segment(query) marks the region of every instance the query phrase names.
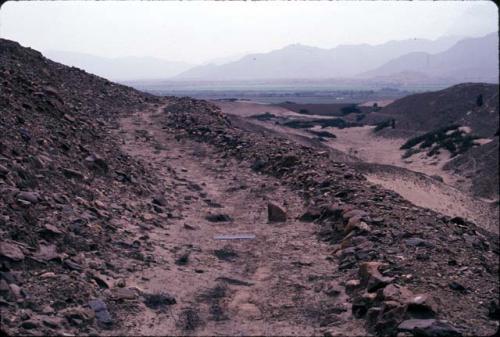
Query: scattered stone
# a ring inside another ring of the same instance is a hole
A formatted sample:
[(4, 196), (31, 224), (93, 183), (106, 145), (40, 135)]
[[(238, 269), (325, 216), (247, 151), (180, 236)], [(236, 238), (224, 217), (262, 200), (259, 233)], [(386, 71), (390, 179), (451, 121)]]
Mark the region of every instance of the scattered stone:
[[(357, 217), (352, 217), (354, 218), (350, 218), (348, 223), (345, 227), (344, 230), (344, 234), (348, 234), (355, 230), (359, 233), (358, 234), (362, 233), (366, 233), (370, 232), (370, 227), (364, 222), (359, 220), (361, 219)], [(351, 220), (355, 219), (355, 221)]]
[(17, 244), (8, 242), (0, 242), (0, 256), (8, 258), (13, 261), (20, 261), (24, 260), (25, 256), (24, 254)]
[(112, 281), (105, 276), (98, 273), (95, 273), (91, 274), (92, 279), (96, 282), (98, 286), (102, 288), (107, 289), (111, 288), (112, 282)]
[(414, 296), (413, 292), (411, 292), (408, 288), (394, 284), (390, 284), (383, 288), (384, 289), (379, 289), (376, 297), (382, 301), (394, 301), (398, 302), (403, 303), (410, 301)]
[(438, 311), (438, 307), (435, 301), (430, 295), (426, 294), (418, 294), (407, 301), (408, 306), (407, 311), (412, 317), (419, 318), (434, 318)]
[(185, 229), (192, 230), (197, 230), (198, 228), (194, 226), (188, 224), (184, 224), (183, 226)]
[(410, 319), (405, 321), (404, 321), (398, 326), (398, 330), (400, 331), (413, 333), (415, 336), (430, 337), (440, 336), (447, 337), (462, 336), (462, 334), (456, 329), (446, 322), (433, 319)]
[(384, 223), (384, 218), (382, 217), (374, 217), (376, 218), (372, 218), (370, 222), (371, 223), (375, 225), (379, 225)]
[(160, 293), (148, 294), (143, 294), (144, 298), (144, 302), (146, 306), (152, 309), (164, 309), (166, 306), (175, 304), (177, 303), (175, 298), (169, 294), (164, 292), (158, 292)]
[(238, 258), (238, 254), (231, 249), (229, 248), (224, 248), (222, 249), (214, 250), (214, 254), (219, 260), (230, 261), (234, 260), (237, 256)]
[(4, 166), (0, 164), (0, 176), (1, 178), (5, 178), (8, 174), (11, 171)]
[(64, 265), (68, 268), (72, 270), (78, 271), (82, 271), (83, 269), (83, 267), (81, 265), (74, 261), (70, 259), (66, 259), (65, 261), (64, 259)]
[(457, 216), (458, 217), (454, 217), (450, 219), (450, 222), (455, 223), (455, 224), (465, 226), (467, 223), (465, 219), (461, 217)]
[(176, 259), (175, 264), (181, 266), (187, 265), (189, 261), (189, 253), (184, 253), (186, 254), (183, 254), (179, 257)]
[(489, 304), (488, 311), (488, 316), (492, 319), (496, 320), (500, 320), (500, 311), (499, 304), (498, 300), (491, 300)]
[(46, 272), (42, 274), (41, 273), (40, 278), (52, 278), (56, 277), (56, 274), (53, 272)]
[(107, 307), (106, 303), (100, 299), (92, 299), (94, 300), (90, 300), (88, 304), (93, 311), (94, 309), (95, 316), (98, 322), (104, 325), (110, 325), (114, 322), (113, 321)]
[(307, 222), (311, 222), (316, 220), (320, 218), (322, 213), (320, 208), (312, 206), (306, 210), (306, 212), (298, 219), (301, 221)]
[(148, 222), (153, 220), (155, 219), (155, 215), (150, 213), (146, 213), (148, 212), (141, 214), (141, 217), (143, 220)]
[(55, 329), (60, 328), (63, 324), (63, 318), (59, 317), (51, 316), (45, 316), (45, 315), (40, 317), (43, 324), (51, 328)]
[(345, 284), (346, 290), (351, 291), (360, 286), (360, 281), (358, 280), (348, 280)]
[(51, 314), (55, 312), (54, 308), (52, 306), (47, 304), (47, 305), (44, 306), (41, 311), (44, 314)]
[(448, 284), (450, 289), (458, 291), (463, 293), (467, 292), (467, 289), (461, 284), (455, 281), (453, 281)]
[(92, 169), (100, 171), (103, 173), (107, 173), (109, 169), (107, 162), (101, 157), (95, 153), (90, 155), (85, 158), (85, 161)]
[(251, 169), (255, 171), (259, 171), (263, 169), (265, 167), (266, 163), (266, 162), (260, 159), (258, 159), (251, 165)]
[(361, 294), (359, 294), (353, 298), (352, 304), (352, 308), (351, 309), (353, 314), (355, 318), (360, 318), (365, 316), (368, 310), (373, 304), (375, 300), (376, 296), (376, 293), (371, 293), (365, 292)]
[(206, 219), (211, 222), (228, 222), (232, 221), (232, 218), (229, 216), (225, 214), (211, 214), (206, 216)]
[(124, 288), (126, 286), (126, 282), (125, 279), (121, 278), (119, 279), (115, 282), (115, 286), (122, 288)]
[(232, 278), (224, 277), (219, 277), (215, 280), (226, 282), (225, 283), (233, 285), (242, 286), (250, 286), (254, 285), (254, 283), (240, 280)]
[(177, 322), (177, 326), (183, 330), (188, 331), (194, 331), (198, 326), (202, 324), (202, 321), (197, 312), (191, 308), (186, 308), (188, 309), (185, 309), (181, 312), (179, 321)]
[(10, 293), (10, 289), (9, 285), (6, 280), (2, 279), (0, 281), (0, 296), (7, 298), (9, 298)]
[(409, 238), (411, 239), (406, 239), (405, 238), (404, 243), (409, 246), (422, 247), (426, 246), (429, 247), (432, 245), (427, 241), (420, 238)]
[(114, 288), (111, 290), (112, 296), (115, 300), (131, 300), (136, 299), (137, 296), (136, 291), (130, 288)]
[(94, 311), (89, 308), (77, 307), (70, 307), (72, 308), (67, 308), (60, 311), (61, 314), (71, 323), (75, 325), (80, 325), (82, 321), (83, 322), (91, 322), (95, 318), (95, 314)]
[(360, 220), (368, 214), (365, 211), (357, 209), (353, 209), (353, 210), (346, 211), (342, 216), (343, 216), (343, 218), (347, 220), (348, 219), (356, 217)]
[(57, 249), (56, 245), (52, 244), (48, 245), (41, 244), (38, 251), (33, 255), (34, 258), (40, 261), (49, 261), (53, 260), (60, 259), (60, 255), (61, 254), (57, 253)]
[(42, 229), (41, 231), (43, 234), (57, 236), (64, 234), (64, 232), (59, 228), (53, 225), (49, 224), (44, 224)]
[(34, 192), (24, 191), (22, 191), (18, 193), (17, 197), (20, 201), (21, 200), (27, 201), (33, 204), (36, 204), (39, 200), (40, 197), (38, 193)]
[(359, 274), (362, 287), (363, 286), (370, 292), (376, 291), (377, 289), (382, 288), (393, 281), (393, 278), (388, 277), (384, 277), (379, 271), (379, 267), (383, 266), (383, 264), (379, 262), (362, 262), (359, 267)]
[(24, 296), (23, 295), (22, 288), (17, 285), (13, 283), (12, 282), (9, 286), (10, 289), (12, 294), (13, 294), (16, 300), (22, 300)]
[(167, 206), (167, 202), (164, 196), (163, 195), (159, 195), (154, 197), (153, 198), (152, 202), (157, 205), (162, 206)]
[(95, 207), (102, 210), (106, 210), (107, 208), (106, 204), (99, 200), (95, 200), (94, 203)]
[(31, 319), (24, 321), (19, 325), (23, 328), (29, 330), (38, 328), (40, 323), (39, 322), (38, 320), (34, 319)]
[(65, 176), (66, 177), (70, 179), (74, 178), (79, 180), (83, 180), (85, 177), (82, 173), (76, 170), (68, 168), (62, 168), (62, 171)]
[(335, 297), (341, 294), (343, 290), (342, 287), (337, 284), (339, 283), (333, 282), (329, 282), (323, 291), (325, 294), (331, 297)]

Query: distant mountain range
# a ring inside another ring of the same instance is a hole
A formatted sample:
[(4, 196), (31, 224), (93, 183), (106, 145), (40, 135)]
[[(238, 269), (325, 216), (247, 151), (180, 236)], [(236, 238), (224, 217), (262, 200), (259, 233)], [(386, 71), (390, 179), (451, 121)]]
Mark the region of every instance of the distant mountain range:
[(46, 52), (45, 56), (63, 64), (79, 67), (91, 73), (116, 81), (159, 80), (186, 81), (251, 81), (274, 80), (347, 80), (361, 83), (404, 84), (433, 84), (437, 83), (449, 85), (464, 82), (479, 82), (498, 83), (498, 36), (496, 32), (477, 38), (466, 38), (454, 36), (444, 37), (436, 40), (416, 39), (393, 41), (378, 45), (361, 44), (357, 45), (343, 45), (330, 49), (325, 49), (296, 44), (266, 53), (242, 55), (213, 60), (208, 64), (195, 66), (180, 62), (170, 62), (161, 59), (146, 57), (106, 58), (80, 53), (53, 51)]
[(115, 81), (150, 79), (163, 79), (174, 76), (194, 66), (191, 64), (180, 62), (171, 62), (161, 59), (150, 57), (131, 57), (109, 58), (82, 53), (61, 51), (48, 51), (43, 53), (46, 57), (63, 64), (80, 68), (90, 73)]
[(239, 60), (221, 65), (205, 65), (195, 67), (174, 77), (175, 79), (204, 80), (242, 80), (265, 79), (308, 79), (352, 77), (360, 73), (371, 70), (394, 58), (416, 51), (432, 53), (436, 53), (444, 51), (459, 41), (460, 37), (446, 37), (434, 41), (422, 39), (414, 39), (399, 41), (391, 41), (380, 45), (372, 46), (367, 44), (353, 45), (342, 45), (332, 49), (325, 49), (296, 44), (277, 50), (266, 53), (247, 55)]
[(423, 83), (440, 82), (452, 84), (467, 81), (498, 83), (498, 34), (492, 33), (483, 37), (473, 38), (445, 37), (434, 41), (421, 39), (394, 41), (379, 45), (345, 45), (330, 49), (324, 49), (299, 45), (293, 45), (264, 54), (251, 54), (236, 61), (221, 65), (208, 65), (195, 67), (174, 77), (177, 80), (208, 80), (212, 81), (229, 80), (294, 79), (354, 78), (361, 81), (376, 80), (384, 82), (413, 83)]
[(498, 48), (499, 39), (497, 33), (492, 33), (480, 38), (470, 38), (459, 41), (455, 45), (443, 52), (435, 54), (423, 52), (414, 52), (398, 57), (371, 71), (363, 73), (362, 77), (368, 78), (383, 77), (398, 77), (405, 73), (411, 73), (415, 76), (430, 77), (446, 79), (462, 82), (497, 82), (499, 74), (498, 71), (499, 67)]

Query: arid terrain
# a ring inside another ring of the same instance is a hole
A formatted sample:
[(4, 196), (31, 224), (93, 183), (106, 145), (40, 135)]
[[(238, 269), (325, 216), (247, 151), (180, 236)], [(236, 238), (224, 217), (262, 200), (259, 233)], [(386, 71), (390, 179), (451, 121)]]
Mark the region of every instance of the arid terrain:
[(454, 184), (461, 178), (443, 170), (444, 159), (434, 164), (415, 155), (402, 160), (404, 138), (374, 136), (373, 126), (355, 125), (355, 118), (346, 117), (343, 127), (308, 127), (316, 123), (341, 123), (326, 116), (307, 116), (272, 105), (231, 102), (224, 104), (187, 98), (153, 96), (51, 61), (37, 51), (0, 39), (0, 71), (3, 80), (0, 95), (0, 332), (9, 335), (216, 335), (425, 336), (493, 335), (499, 327), (499, 244), (494, 214), (480, 208), (491, 203)]

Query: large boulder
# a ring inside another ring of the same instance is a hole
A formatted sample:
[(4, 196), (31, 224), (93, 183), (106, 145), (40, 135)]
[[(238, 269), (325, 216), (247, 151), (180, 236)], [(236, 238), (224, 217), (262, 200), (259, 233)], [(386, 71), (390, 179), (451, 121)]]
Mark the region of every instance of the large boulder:
[(275, 204), (271, 203), (268, 203), (268, 220), (270, 223), (275, 222), (285, 222), (287, 219), (287, 215), (285, 211), (280, 207)]

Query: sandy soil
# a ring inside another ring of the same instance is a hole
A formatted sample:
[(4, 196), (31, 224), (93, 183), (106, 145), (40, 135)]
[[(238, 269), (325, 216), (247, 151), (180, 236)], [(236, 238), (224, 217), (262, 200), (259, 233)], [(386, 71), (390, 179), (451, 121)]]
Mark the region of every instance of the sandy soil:
[(287, 116), (304, 117), (300, 114), (282, 107), (257, 102), (249, 101), (238, 101), (234, 102), (216, 101), (212, 101), (212, 103), (216, 104), (224, 113), (244, 117), (248, 117), (253, 115), (260, 114), (267, 112), (271, 113), (277, 116)]
[(264, 113), (268, 112), (276, 116), (283, 117), (306, 118), (306, 119), (317, 118), (332, 118), (331, 116), (313, 115), (306, 115), (295, 112), (286, 108), (265, 103), (256, 102), (252, 101), (238, 101), (234, 102), (216, 101), (211, 101), (221, 109), (223, 113), (242, 117), (247, 117)]
[(452, 217), (459, 216), (470, 220), (493, 232), (498, 232), (498, 209), (483, 201), (472, 197), (454, 187), (436, 180), (425, 175), (417, 174), (412, 171), (401, 169), (389, 170), (371, 170), (365, 173), (366, 178), (371, 182), (392, 190), (396, 192), (414, 204), (422, 207), (429, 208), (441, 213)]
[[(293, 192), (283, 187), (277, 180), (257, 174), (233, 160), (223, 159), (207, 145), (188, 141), (178, 141), (164, 131), (157, 120), (159, 112), (136, 114), (121, 121), (124, 148), (129, 154), (149, 162), (170, 185), (181, 206), (179, 217), (171, 218), (162, 228), (154, 227), (148, 231), (151, 247), (163, 264), (136, 272), (126, 280), (127, 285), (149, 293), (166, 292), (175, 296), (177, 303), (165, 311), (156, 311), (141, 305), (125, 322), (123, 328), (111, 334), (120, 335), (321, 335), (327, 331), (334, 335), (364, 335), (361, 323), (350, 318), (350, 305), (344, 292), (337, 296), (326, 296), (324, 290), (342, 280), (333, 280), (331, 270), (336, 267), (332, 257), (332, 246), (317, 240), (314, 226), (294, 220), (303, 210), (303, 201)], [(270, 200), (281, 205), (288, 211), (289, 221), (281, 224), (268, 224), (266, 203)], [(255, 234), (254, 240), (214, 240), (216, 234)], [(205, 217), (210, 214), (228, 214), (233, 221), (225, 222), (209, 222)], [(179, 265), (174, 262), (184, 255), (188, 263)], [(146, 132), (148, 137), (136, 137)]]
[(441, 169), (449, 158), (449, 155), (443, 152), (437, 157), (428, 157), (423, 153), (416, 154), (409, 158), (405, 159), (401, 157), (404, 152), (398, 148), (406, 141), (402, 139), (379, 137), (373, 135), (373, 126), (363, 126), (343, 129), (333, 128), (328, 128), (322, 129), (329, 131), (337, 136), (337, 139), (328, 140), (327, 144), (332, 147), (354, 156), (366, 162), (371, 163), (390, 165), (401, 167), (414, 171), (423, 173), (430, 176), (435, 175), (440, 175), (447, 184), (455, 184), (459, 178)]

